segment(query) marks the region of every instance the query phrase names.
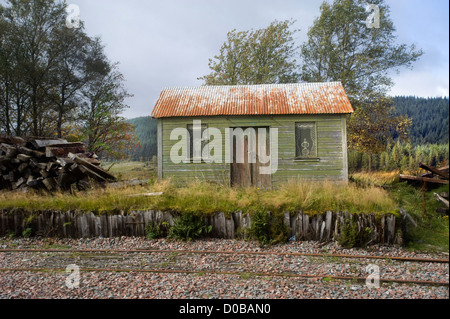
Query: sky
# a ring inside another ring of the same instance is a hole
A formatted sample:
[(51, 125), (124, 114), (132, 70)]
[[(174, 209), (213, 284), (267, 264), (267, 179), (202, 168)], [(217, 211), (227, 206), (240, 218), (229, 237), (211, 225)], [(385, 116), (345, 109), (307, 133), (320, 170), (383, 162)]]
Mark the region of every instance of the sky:
[[(275, 20), (281, 21), (291, 19), (297, 20), (293, 28), (300, 29), (295, 38), (298, 45), (306, 41), (307, 33), (313, 22), (320, 14), (320, 6), (323, 0), (115, 0), (67, 0), (67, 4), (76, 4), (79, 8), (80, 18), (84, 22), (86, 32), (91, 36), (100, 36), (105, 46), (106, 54), (112, 62), (118, 62), (120, 71), (125, 75), (125, 87), (134, 96), (126, 101), (129, 107), (123, 114), (126, 118), (149, 116), (162, 90), (167, 87), (186, 87), (199, 86), (203, 84), (198, 78), (209, 73), (208, 61), (219, 53), (220, 47), (226, 40), (227, 33), (234, 29), (240, 31), (264, 28)], [(391, 76), (395, 84), (389, 94), (393, 96), (399, 95), (425, 97), (434, 97), (449, 96), (449, 2), (445, 0), (385, 0), (391, 9), (391, 18), (396, 28), (397, 42), (409, 45), (414, 44), (425, 52), (421, 59), (415, 63), (413, 69), (402, 68), (399, 73), (393, 73)]]

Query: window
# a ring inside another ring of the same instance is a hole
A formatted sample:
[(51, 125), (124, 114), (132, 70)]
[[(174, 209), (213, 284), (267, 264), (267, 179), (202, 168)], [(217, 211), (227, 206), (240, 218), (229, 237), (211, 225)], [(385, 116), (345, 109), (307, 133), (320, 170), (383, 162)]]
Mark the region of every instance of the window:
[(316, 123), (312, 122), (300, 122), (296, 123), (295, 132), (296, 154), (296, 158), (317, 158), (317, 150), (316, 127)]
[[(203, 135), (206, 129), (207, 129), (207, 125), (205, 124), (201, 124), (201, 132), (199, 136), (200, 138), (200, 142), (196, 140), (197, 144), (196, 142), (197, 147), (200, 147), (200, 149), (196, 155), (198, 156), (194, 156), (194, 125), (190, 124), (186, 126), (189, 133), (189, 157), (190, 159), (195, 161), (195, 160), (199, 161), (202, 160), (202, 152), (204, 148), (208, 143), (209, 141), (203, 139)], [(198, 127), (200, 126), (195, 126)]]

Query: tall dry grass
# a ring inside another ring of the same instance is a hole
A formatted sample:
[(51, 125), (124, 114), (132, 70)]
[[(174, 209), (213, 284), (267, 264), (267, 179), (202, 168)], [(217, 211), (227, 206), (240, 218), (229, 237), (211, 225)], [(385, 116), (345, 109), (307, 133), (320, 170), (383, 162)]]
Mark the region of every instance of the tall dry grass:
[[(207, 215), (219, 212), (229, 213), (238, 211), (249, 212), (263, 210), (275, 212), (296, 211), (301, 210), (311, 214), (328, 211), (341, 211), (375, 213), (390, 212), (396, 209), (396, 204), (385, 190), (374, 186), (359, 187), (352, 183), (348, 184), (327, 182), (293, 181), (285, 184), (274, 190), (263, 190), (255, 188), (233, 188), (206, 182), (194, 181), (184, 186), (179, 186), (168, 179), (148, 185), (129, 187), (100, 189), (74, 194), (61, 194), (45, 195), (41, 193), (23, 194), (18, 192), (14, 193), (0, 193), (0, 208), (5, 209), (20, 208), (31, 211), (50, 210), (72, 210), (91, 211), (101, 213), (110, 212), (154, 209), (159, 210), (167, 210)], [(129, 196), (150, 192), (163, 192), (163, 196)]]

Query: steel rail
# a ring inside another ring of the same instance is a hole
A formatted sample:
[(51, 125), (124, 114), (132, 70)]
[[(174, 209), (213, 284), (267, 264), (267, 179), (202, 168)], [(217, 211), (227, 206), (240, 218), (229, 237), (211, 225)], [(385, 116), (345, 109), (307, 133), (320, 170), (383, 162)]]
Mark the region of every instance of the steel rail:
[(449, 259), (422, 258), (410, 257), (381, 256), (367, 255), (336, 254), (320, 253), (308, 253), (286, 252), (265, 252), (243, 251), (219, 251), (203, 250), (205, 251), (197, 250), (174, 250), (158, 249), (154, 250), (148, 249), (133, 249), (129, 250), (119, 249), (0, 249), (0, 253), (11, 253), (28, 252), (32, 253), (36, 252), (53, 253), (124, 253), (128, 254), (139, 253), (166, 253), (189, 254), (212, 254), (235, 255), (265, 255), (288, 256), (318, 257), (325, 258), (344, 258), (367, 259), (373, 259), (397, 261), (412, 262), (437, 263), (449, 263)]
[[(322, 280), (326, 278), (332, 280), (353, 281), (364, 282), (368, 279), (363, 277), (341, 276), (309, 275), (288, 273), (276, 273), (254, 272), (233, 272), (225, 271), (203, 270), (173, 270), (137, 269), (104, 268), (103, 268), (80, 268), (80, 272), (98, 272), (121, 273), (141, 273), (164, 274), (191, 274), (202, 275), (206, 274), (215, 275), (230, 275), (243, 276), (241, 275), (260, 277), (283, 277), (307, 279), (315, 279)], [(416, 280), (389, 278), (379, 278), (380, 282), (422, 285), (443, 286), (449, 286), (449, 282), (441, 282)], [(0, 268), (0, 272), (65, 272), (65, 269), (57, 268)]]

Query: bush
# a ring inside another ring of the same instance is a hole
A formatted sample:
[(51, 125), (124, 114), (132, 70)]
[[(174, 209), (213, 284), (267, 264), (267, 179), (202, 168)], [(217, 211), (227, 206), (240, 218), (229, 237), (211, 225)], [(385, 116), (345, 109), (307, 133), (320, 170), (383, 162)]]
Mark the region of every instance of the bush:
[(30, 228), (25, 229), (22, 233), (22, 235), (24, 238), (28, 238), (31, 237), (32, 233), (32, 229)]
[(351, 248), (356, 246), (357, 240), (358, 235), (357, 226), (352, 220), (348, 219), (347, 218), (342, 226), (341, 224), (340, 231), (340, 235), (338, 239), (338, 244), (343, 247), (346, 248)]
[(287, 242), (289, 230), (287, 226), (285, 225), (283, 216), (281, 214), (275, 215), (261, 210), (253, 213), (252, 218), (252, 223), (250, 229), (250, 237), (258, 241), (262, 245), (274, 244), (283, 243)]
[(359, 232), (356, 223), (349, 219), (346, 219), (343, 225), (340, 226), (340, 233), (339, 237), (337, 241), (339, 245), (345, 248), (362, 247), (366, 246), (369, 240), (371, 232), (372, 232), (370, 228), (366, 227), (363, 231)]
[(207, 226), (201, 218), (191, 213), (185, 213), (187, 214), (182, 214), (180, 218), (175, 219), (173, 227), (170, 229), (168, 237), (184, 241), (191, 241), (203, 237), (207, 235), (213, 230), (211, 225)]
[(148, 225), (145, 230), (146, 235), (148, 239), (154, 239), (163, 238), (168, 236), (170, 230), (170, 226), (168, 222), (160, 222), (156, 224), (148, 224)]

